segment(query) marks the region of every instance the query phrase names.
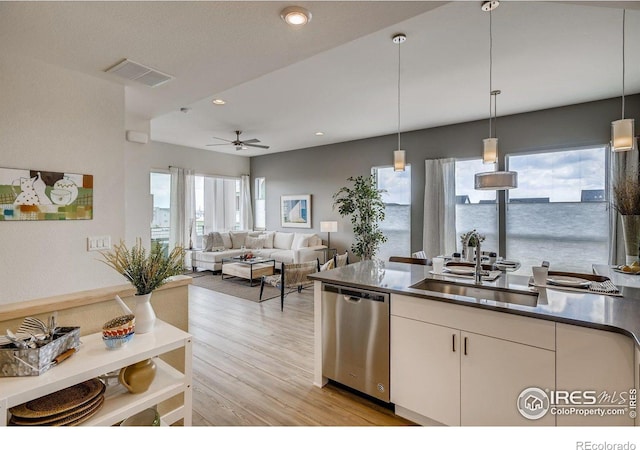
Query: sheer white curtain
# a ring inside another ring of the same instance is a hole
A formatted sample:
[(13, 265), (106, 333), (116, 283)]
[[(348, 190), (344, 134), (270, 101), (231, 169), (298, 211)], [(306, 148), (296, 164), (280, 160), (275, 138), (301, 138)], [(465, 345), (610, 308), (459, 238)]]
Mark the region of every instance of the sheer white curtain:
[[(613, 187), (618, 180), (633, 176), (638, 177), (639, 165), (638, 151), (628, 151), (624, 152), (610, 152), (609, 196), (613, 196)], [(624, 244), (624, 235), (620, 215), (614, 208), (610, 207), (609, 212), (609, 233), (610, 237), (609, 248), (609, 265), (618, 265), (626, 263), (626, 254)], [(612, 199), (610, 198), (610, 205)]]
[(226, 231), (236, 229), (237, 221), (235, 204), (236, 198), (236, 179), (231, 179), (208, 177), (204, 177), (204, 190), (203, 194), (204, 200), (204, 225), (205, 233), (212, 231)]
[(241, 175), (240, 198), (240, 229), (245, 230), (253, 230), (253, 220), (252, 205), (250, 185), (250, 175)]
[(171, 181), (170, 222), (169, 248), (172, 249), (177, 245), (188, 247), (191, 233), (191, 238), (195, 240), (195, 179), (193, 170), (174, 167), (170, 167)]
[(429, 258), (440, 255), (450, 255), (456, 250), (455, 216), (455, 160), (451, 158), (425, 160), (425, 182), (424, 205), (423, 236), (423, 250)]

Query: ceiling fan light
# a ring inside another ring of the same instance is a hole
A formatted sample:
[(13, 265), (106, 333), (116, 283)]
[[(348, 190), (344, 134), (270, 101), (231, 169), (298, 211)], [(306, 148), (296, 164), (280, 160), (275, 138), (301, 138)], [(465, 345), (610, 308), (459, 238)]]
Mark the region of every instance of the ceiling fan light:
[(299, 26), (304, 25), (311, 21), (312, 14), (306, 9), (301, 7), (295, 6), (291, 6), (282, 10), (280, 16), (286, 23), (290, 25)]
[(476, 190), (504, 190), (517, 188), (517, 172), (511, 171), (498, 171), (494, 172), (484, 172), (475, 174), (475, 181), (474, 186)]
[(405, 151), (403, 150), (396, 150), (393, 152), (394, 160), (394, 171), (405, 171), (406, 161)]
[(634, 149), (636, 141), (634, 131), (634, 119), (622, 119), (612, 122), (612, 142), (611, 146), (613, 152), (629, 151)]
[(498, 138), (487, 138), (483, 140), (484, 147), (483, 152), (483, 164), (493, 164), (497, 163), (498, 156), (497, 152), (498, 148)]

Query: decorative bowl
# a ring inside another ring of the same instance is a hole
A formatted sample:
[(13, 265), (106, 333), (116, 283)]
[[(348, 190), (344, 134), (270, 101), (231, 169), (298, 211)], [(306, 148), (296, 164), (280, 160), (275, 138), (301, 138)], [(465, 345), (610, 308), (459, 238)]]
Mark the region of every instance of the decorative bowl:
[(103, 336), (103, 341), (108, 349), (117, 349), (122, 347), (128, 342), (132, 340), (135, 334), (133, 331), (128, 334), (120, 336), (108, 337)]
[(121, 337), (129, 334), (135, 331), (135, 317), (132, 313), (127, 315), (119, 316), (107, 322), (103, 325), (103, 338)]

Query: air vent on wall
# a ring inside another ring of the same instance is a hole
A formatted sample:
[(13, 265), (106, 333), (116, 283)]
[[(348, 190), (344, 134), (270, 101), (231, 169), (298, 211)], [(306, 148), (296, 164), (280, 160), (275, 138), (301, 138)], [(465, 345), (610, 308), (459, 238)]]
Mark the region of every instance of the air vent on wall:
[(165, 74), (149, 67), (143, 65), (127, 59), (126, 59), (106, 70), (105, 72), (114, 74), (123, 78), (136, 81), (150, 87), (155, 87), (165, 83), (173, 79), (172, 75)]

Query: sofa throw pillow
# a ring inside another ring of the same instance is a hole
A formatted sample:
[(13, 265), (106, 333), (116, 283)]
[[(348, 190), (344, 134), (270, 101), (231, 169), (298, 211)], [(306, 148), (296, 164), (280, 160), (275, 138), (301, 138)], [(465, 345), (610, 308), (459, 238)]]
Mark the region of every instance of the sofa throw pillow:
[(235, 232), (231, 231), (230, 233), (231, 239), (233, 245), (232, 248), (235, 249), (239, 249), (243, 246), (247, 246), (245, 242), (248, 234), (247, 232)]
[(280, 249), (289, 250), (292, 248), (291, 245), (293, 241), (294, 235), (293, 233), (275, 232), (274, 239), (274, 243), (273, 248)]
[(222, 249), (225, 247), (224, 241), (221, 236), (220, 232), (212, 232), (211, 234), (210, 232), (211, 239), (211, 243), (212, 249), (213, 251), (217, 250)]
[(224, 248), (229, 249), (233, 248), (233, 243), (232, 245), (231, 237), (229, 232), (220, 232), (220, 235), (223, 241)]
[(264, 242), (265, 242), (264, 238), (258, 237), (247, 236), (245, 242), (245, 244), (246, 248), (250, 249), (259, 250), (264, 248)]
[(291, 248), (294, 249), (298, 249), (303, 248), (308, 246), (308, 242), (309, 238), (306, 235), (298, 233), (295, 233), (293, 239)]
[(261, 238), (264, 238), (264, 248), (269, 249), (275, 248), (274, 247), (274, 238), (275, 232), (265, 232), (260, 235)]
[(213, 245), (213, 233), (210, 233), (205, 236), (205, 240), (204, 247), (203, 251), (208, 252), (212, 251)]
[(294, 249), (299, 249), (309, 247), (309, 243), (310, 239), (315, 235), (311, 234), (295, 233), (291, 248)]

